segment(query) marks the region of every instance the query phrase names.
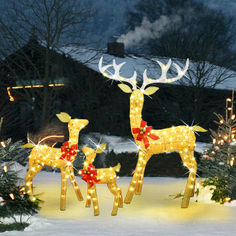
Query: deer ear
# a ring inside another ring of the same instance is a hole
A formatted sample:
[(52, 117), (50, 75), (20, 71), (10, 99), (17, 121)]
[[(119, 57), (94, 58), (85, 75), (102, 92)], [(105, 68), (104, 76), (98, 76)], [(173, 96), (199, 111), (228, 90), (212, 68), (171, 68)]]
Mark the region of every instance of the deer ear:
[(56, 114), (56, 115), (61, 122), (68, 123), (71, 119), (70, 115), (64, 112), (60, 112), (62, 113)]
[(96, 149), (96, 153), (100, 153), (104, 152), (104, 151), (106, 148), (106, 144), (102, 144)]
[(23, 148), (32, 148), (36, 146), (32, 143), (28, 143), (21, 146)]
[(158, 90), (160, 89), (157, 87), (155, 87), (151, 86), (153, 87), (148, 87), (148, 88), (144, 90), (144, 94), (148, 95), (152, 95), (153, 94)]
[(128, 93), (132, 93), (132, 89), (127, 85), (122, 83), (120, 84), (118, 84), (118, 86), (123, 92)]

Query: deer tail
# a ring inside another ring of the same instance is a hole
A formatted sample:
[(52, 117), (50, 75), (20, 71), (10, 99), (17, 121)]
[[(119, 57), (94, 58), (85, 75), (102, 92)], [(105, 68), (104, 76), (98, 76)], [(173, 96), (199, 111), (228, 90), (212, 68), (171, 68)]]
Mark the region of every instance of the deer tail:
[(207, 130), (201, 127), (196, 125), (197, 126), (193, 126), (192, 129), (197, 132), (207, 132)]
[(119, 163), (115, 166), (111, 168), (116, 172), (119, 172), (121, 167), (120, 163)]

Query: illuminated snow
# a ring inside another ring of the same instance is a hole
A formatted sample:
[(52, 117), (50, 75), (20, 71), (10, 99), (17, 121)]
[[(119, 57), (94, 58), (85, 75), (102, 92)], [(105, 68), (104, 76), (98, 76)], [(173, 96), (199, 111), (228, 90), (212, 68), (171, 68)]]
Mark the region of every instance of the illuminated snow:
[[(86, 201), (80, 202), (77, 200), (72, 188), (68, 188), (67, 211), (59, 211), (60, 173), (40, 172), (35, 178), (36, 192), (42, 193), (41, 198), (45, 201), (39, 214), (30, 218), (31, 225), (22, 232), (5, 232), (4, 235), (43, 235), (47, 234), (63, 236), (82, 235), (142, 235), (146, 234), (151, 235), (231, 235), (236, 229), (235, 221), (236, 219), (236, 208), (218, 204), (209, 201), (209, 197), (203, 200), (203, 196), (199, 196), (197, 203), (195, 198), (191, 200), (189, 208), (185, 209), (180, 208), (181, 198), (174, 199), (171, 195), (175, 195), (183, 190), (186, 180), (185, 178), (176, 178), (146, 177), (144, 179), (143, 193), (139, 196), (136, 195), (130, 205), (124, 204), (123, 209), (120, 209), (117, 216), (110, 216), (113, 201), (113, 197), (105, 185), (98, 185), (97, 189), (99, 197), (99, 203), (101, 212), (100, 216), (93, 216), (93, 209), (84, 207)], [(121, 177), (118, 182), (122, 189), (125, 196), (130, 181), (130, 177)], [(86, 183), (82, 181), (77, 177), (83, 196), (86, 194)], [(211, 202), (211, 204), (204, 203)]]

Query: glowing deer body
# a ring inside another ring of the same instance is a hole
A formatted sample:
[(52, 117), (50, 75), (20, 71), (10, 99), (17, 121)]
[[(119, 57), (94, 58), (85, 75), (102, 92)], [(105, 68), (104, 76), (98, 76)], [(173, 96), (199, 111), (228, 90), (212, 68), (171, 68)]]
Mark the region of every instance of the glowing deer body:
[[(126, 82), (132, 85), (133, 91), (127, 84), (117, 84), (125, 93), (131, 93), (130, 100), (130, 121), (131, 131), (139, 150), (138, 161), (126, 196), (124, 202), (128, 204), (132, 199), (134, 194), (141, 194), (145, 168), (148, 161), (154, 153), (155, 154), (173, 151), (178, 151), (182, 160), (184, 165), (189, 169), (189, 175), (182, 202), (181, 207), (184, 208), (188, 207), (190, 198), (194, 195), (195, 182), (196, 178), (197, 164), (194, 157), (195, 139), (194, 131), (205, 132), (205, 130), (198, 126), (189, 127), (187, 126), (181, 126), (158, 130), (153, 130), (152, 127), (146, 125), (146, 122), (142, 121), (142, 112), (144, 100), (144, 95), (151, 95), (157, 91), (158, 87), (149, 87), (145, 89), (146, 86), (153, 83), (170, 83), (178, 80), (186, 73), (189, 63), (188, 59), (183, 70), (176, 64), (174, 62), (174, 65), (177, 70), (178, 74), (175, 78), (167, 79), (167, 72), (171, 64), (171, 60), (165, 65), (158, 61), (157, 61), (163, 71), (160, 78), (156, 80), (148, 78), (145, 70), (143, 74), (143, 83), (141, 88), (137, 90), (136, 83), (136, 79), (137, 75), (135, 71), (131, 78), (124, 78), (119, 75), (119, 70), (124, 63), (117, 65), (114, 59), (111, 65), (102, 66), (102, 62), (103, 58), (101, 58), (99, 62), (99, 69), (105, 77), (122, 82)], [(112, 75), (106, 72), (109, 67), (113, 67), (114, 71)]]
[[(116, 184), (116, 180), (117, 178), (116, 174), (120, 169), (120, 164), (116, 165), (118, 166), (108, 168), (96, 169), (96, 180), (97, 178), (96, 184), (107, 184), (108, 188), (110, 191), (114, 196), (114, 200), (113, 209), (111, 215), (117, 215), (118, 207), (123, 207), (122, 191), (121, 190)], [(83, 147), (82, 150), (86, 156), (86, 160), (84, 164), (83, 170), (80, 170), (80, 175), (87, 173), (90, 169), (94, 170), (94, 167), (90, 164), (92, 164), (95, 158), (97, 153), (102, 153), (105, 148), (104, 144), (102, 149), (102, 145), (95, 150), (91, 148), (87, 147)], [(90, 207), (91, 205), (91, 200), (93, 201), (94, 213), (95, 216), (99, 215), (99, 207), (97, 197), (96, 187), (94, 182), (90, 184), (88, 180), (88, 187), (87, 185), (88, 190), (87, 195), (86, 207)]]
[[(72, 184), (78, 200), (83, 200), (83, 198), (75, 178), (73, 167), (73, 162), (76, 156), (78, 140), (80, 131), (88, 124), (88, 120), (84, 119), (71, 119), (67, 113), (61, 113), (57, 115), (59, 119), (63, 122), (68, 123), (69, 137), (69, 141), (67, 142), (68, 146), (63, 148), (66, 152), (66, 148), (70, 153), (69, 155), (67, 151), (68, 156), (65, 156), (65, 152), (61, 150), (63, 149), (49, 147), (46, 145), (35, 145), (32, 150), (29, 156), (29, 169), (27, 174), (25, 178), (26, 191), (31, 197), (33, 199), (32, 181), (34, 177), (37, 173), (41, 171), (44, 165), (60, 168), (61, 172), (61, 189), (60, 206), (60, 210), (66, 210), (66, 201), (67, 181), (69, 177)], [(73, 150), (71, 150), (70, 147), (77, 147)], [(24, 146), (27, 147), (28, 143)]]

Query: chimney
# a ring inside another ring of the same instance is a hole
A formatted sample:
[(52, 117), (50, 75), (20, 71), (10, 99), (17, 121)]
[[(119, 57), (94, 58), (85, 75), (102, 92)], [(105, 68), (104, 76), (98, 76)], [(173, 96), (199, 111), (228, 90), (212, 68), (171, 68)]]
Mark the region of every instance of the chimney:
[(109, 42), (107, 45), (107, 53), (111, 55), (115, 55), (113, 56), (124, 58), (124, 43), (114, 42)]

